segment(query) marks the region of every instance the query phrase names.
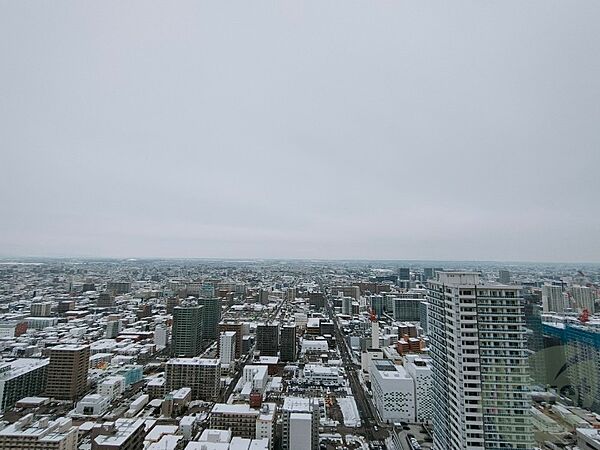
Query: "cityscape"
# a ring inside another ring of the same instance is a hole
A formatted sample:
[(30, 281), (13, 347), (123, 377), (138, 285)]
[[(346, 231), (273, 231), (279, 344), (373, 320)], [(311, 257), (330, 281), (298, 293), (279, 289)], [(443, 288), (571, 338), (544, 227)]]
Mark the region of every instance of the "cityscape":
[(598, 309), (600, 265), (450, 262), (386, 261), (253, 260), (154, 260), (30, 259), (0, 261), (0, 406), (0, 449), (114, 450), (329, 449), (587, 449), (600, 448), (600, 319)]
[(0, 450), (600, 450), (600, 1), (346, 0), (0, 0)]

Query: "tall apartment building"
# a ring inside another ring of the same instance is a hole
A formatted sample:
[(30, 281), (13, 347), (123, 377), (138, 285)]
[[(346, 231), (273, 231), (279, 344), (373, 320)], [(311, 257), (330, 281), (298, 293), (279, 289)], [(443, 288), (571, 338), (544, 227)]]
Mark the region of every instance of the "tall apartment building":
[(167, 314), (174, 314), (174, 308), (181, 305), (180, 304), (181, 302), (179, 298), (175, 297), (168, 297), (166, 301), (166, 310)]
[(573, 305), (570, 306), (580, 311), (587, 309), (590, 314), (593, 314), (595, 311), (595, 296), (594, 292), (591, 288), (582, 286), (572, 286), (570, 289), (570, 294), (572, 299)]
[(47, 370), (49, 362), (47, 359), (38, 359), (20, 358), (12, 361), (0, 364), (0, 413), (14, 406), (17, 401), (28, 396), (36, 396), (45, 391), (47, 376)]
[(117, 337), (121, 331), (122, 327), (122, 322), (118, 319), (114, 319), (116, 320), (111, 320), (107, 321), (106, 329), (106, 333), (105, 336), (109, 339), (113, 339)]
[(319, 425), (320, 411), (318, 402), (316, 398), (286, 397), (282, 407), (282, 437), (281, 448), (284, 450), (315, 450), (319, 449)]
[(16, 422), (7, 426), (0, 431), (0, 450), (76, 450), (78, 442), (78, 427), (73, 426), (72, 419), (68, 418), (60, 418), (54, 421), (50, 421), (48, 417), (43, 417), (36, 421), (33, 420), (33, 414), (28, 414)]
[(432, 268), (424, 268), (423, 271), (423, 280), (426, 281), (433, 278), (434, 274), (434, 269)]
[(347, 315), (353, 315), (353, 305), (354, 301), (353, 297), (351, 297), (345, 296), (347, 297), (342, 297), (341, 302), (341, 306), (342, 304), (341, 310), (342, 314)]
[(256, 350), (260, 351), (261, 356), (277, 356), (279, 348), (279, 322), (274, 322), (272, 323), (262, 323), (257, 325), (256, 332)]
[(90, 349), (89, 345), (64, 344), (55, 346), (50, 349), (50, 356), (48, 368), (46, 391), (47, 395), (54, 398), (59, 399), (75, 401), (82, 397), (87, 391), (87, 382), (90, 354)]
[(296, 359), (297, 352), (296, 329), (295, 325), (284, 325), (281, 329), (280, 356), (280, 360), (286, 362), (295, 361)]
[(51, 315), (51, 311), (52, 303), (50, 302), (37, 302), (31, 304), (30, 311), (32, 316), (37, 317), (48, 317)]
[(258, 302), (261, 304), (265, 305), (269, 303), (269, 290), (261, 288), (258, 292)]
[(296, 288), (292, 287), (290, 287), (286, 289), (285, 294), (285, 300), (289, 302), (293, 302), (295, 300), (296, 296)]
[(499, 273), (498, 282), (504, 284), (510, 284), (511, 280), (511, 275), (510, 271), (506, 270), (499, 270)]
[(144, 419), (119, 419), (113, 423), (106, 423), (99, 425), (92, 429), (92, 450), (144, 450), (145, 424)]
[(235, 359), (236, 332), (232, 331), (226, 331), (220, 333), (219, 342), (219, 354), (222, 365), (230, 365)]
[(429, 304), (425, 301), (421, 301), (419, 305), (419, 322), (423, 331), (423, 333), (428, 334), (428, 312)]
[(520, 287), (481, 282), (478, 272), (443, 272), (436, 274), (435, 280), (430, 281), (428, 287), (430, 351), (433, 371), (434, 427), (434, 450), (455, 450), (534, 449), (530, 412), (529, 383), (525, 325)]
[(206, 342), (214, 342), (218, 337), (218, 325), (221, 319), (222, 299), (213, 297), (211, 298), (202, 298), (198, 299), (198, 305), (203, 306), (202, 315), (202, 339)]
[(171, 355), (179, 357), (194, 357), (199, 355), (202, 350), (202, 338), (203, 306), (178, 306), (174, 308), (173, 316)]
[(543, 285), (542, 288), (542, 304), (544, 312), (553, 312), (560, 313), (564, 312), (565, 306), (565, 297), (561, 286), (549, 285)]
[(218, 329), (219, 333), (227, 331), (232, 331), (236, 333), (235, 340), (235, 358), (238, 359), (240, 358), (242, 353), (243, 335), (243, 324), (238, 322), (222, 322), (218, 324)]
[(221, 364), (219, 359), (189, 358), (175, 358), (168, 361), (165, 368), (166, 389), (167, 393), (184, 387), (188, 387), (192, 389), (192, 399), (197, 400), (214, 401), (218, 396), (220, 389)]

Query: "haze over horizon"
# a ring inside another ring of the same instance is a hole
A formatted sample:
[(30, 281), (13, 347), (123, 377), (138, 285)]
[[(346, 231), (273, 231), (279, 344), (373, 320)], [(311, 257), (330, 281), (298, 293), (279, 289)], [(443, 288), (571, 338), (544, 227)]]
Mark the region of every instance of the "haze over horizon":
[(152, 257), (355, 259), (576, 262), (600, 260), (600, 177), (600, 34), (598, 30), (600, 3), (549, 1), (481, 3), (335, 2), (116, 2), (0, 2), (0, 206), (0, 255), (139, 258)]

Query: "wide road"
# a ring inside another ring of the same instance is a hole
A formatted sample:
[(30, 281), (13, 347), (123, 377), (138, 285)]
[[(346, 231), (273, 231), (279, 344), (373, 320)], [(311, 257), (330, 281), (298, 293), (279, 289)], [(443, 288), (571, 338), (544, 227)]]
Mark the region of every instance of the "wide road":
[(378, 422), (376, 413), (367, 394), (360, 383), (359, 376), (356, 371), (352, 357), (336, 316), (333, 313), (329, 300), (327, 306), (328, 313), (330, 318), (333, 322), (336, 336), (337, 345), (341, 355), (353, 395), (356, 402), (360, 417), (362, 421), (365, 436), (369, 442), (381, 440), (388, 433), (375, 432), (374, 426), (382, 426)]

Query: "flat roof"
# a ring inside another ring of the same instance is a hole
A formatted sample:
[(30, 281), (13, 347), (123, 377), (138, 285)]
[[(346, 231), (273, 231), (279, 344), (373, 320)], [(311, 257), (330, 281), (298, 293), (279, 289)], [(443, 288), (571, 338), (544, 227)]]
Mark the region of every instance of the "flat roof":
[(202, 365), (207, 366), (212, 365), (216, 365), (220, 364), (220, 359), (214, 359), (194, 357), (195, 358), (173, 358), (168, 361), (167, 364), (180, 365)]

